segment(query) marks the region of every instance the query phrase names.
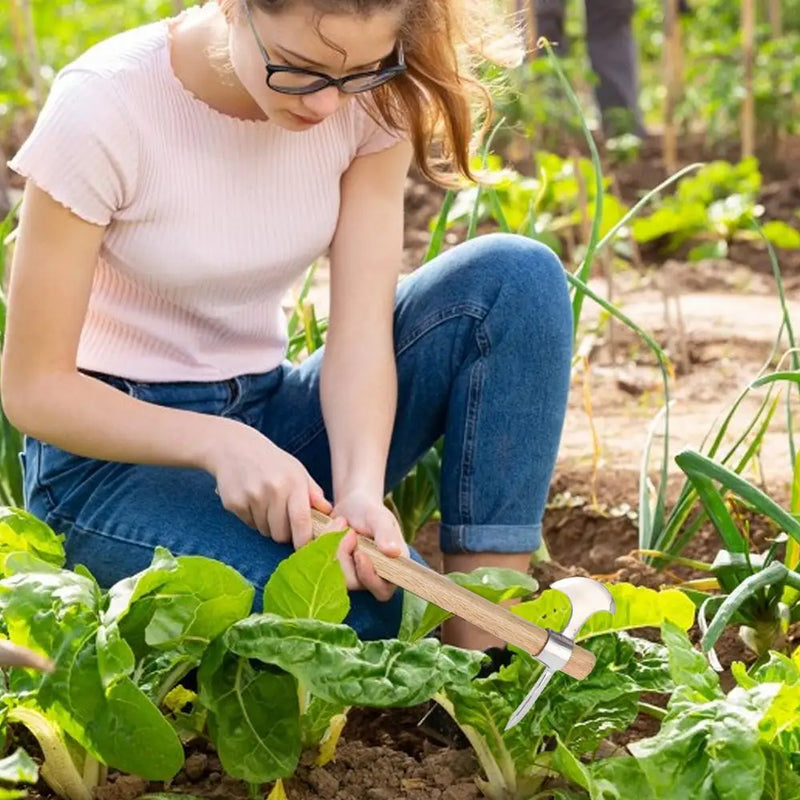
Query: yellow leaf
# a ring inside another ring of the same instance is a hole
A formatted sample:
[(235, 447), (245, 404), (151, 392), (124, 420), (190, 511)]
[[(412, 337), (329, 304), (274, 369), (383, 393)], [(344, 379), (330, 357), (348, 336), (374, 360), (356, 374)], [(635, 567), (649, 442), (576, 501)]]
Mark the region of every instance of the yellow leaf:
[(346, 713), (334, 715), (331, 719), (330, 724), (319, 746), (319, 753), (314, 763), (317, 766), (323, 766), (332, 760), (341, 734), (347, 720)]
[[(588, 619), (577, 636), (578, 640), (598, 634), (641, 627), (659, 627), (667, 619), (687, 631), (694, 623), (695, 607), (691, 600), (682, 591), (675, 589), (656, 590), (627, 583), (604, 583), (611, 593), (616, 603), (616, 612), (612, 615), (607, 612), (598, 613)], [(510, 610), (524, 618), (541, 626), (559, 630), (563, 629), (570, 615), (570, 605), (566, 596), (555, 589), (547, 589), (535, 600), (515, 606)]]
[(269, 794), (266, 800), (288, 800), (288, 798), (282, 783), (282, 779), (278, 779)]

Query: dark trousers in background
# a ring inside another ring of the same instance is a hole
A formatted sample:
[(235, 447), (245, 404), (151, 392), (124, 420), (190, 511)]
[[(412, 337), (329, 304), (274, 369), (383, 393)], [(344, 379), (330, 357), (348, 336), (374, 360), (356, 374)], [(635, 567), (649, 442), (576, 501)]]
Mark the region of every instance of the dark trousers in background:
[[(602, 114), (605, 133), (611, 135), (629, 131), (642, 136), (646, 135), (639, 105), (639, 71), (637, 50), (632, 31), (632, 20), (635, 9), (634, 0), (584, 0), (586, 12), (586, 29), (587, 45), (591, 66), (598, 80), (594, 93)], [(569, 46), (565, 31), (565, 0), (532, 0), (535, 5), (538, 36), (543, 36), (554, 43), (554, 48), (559, 55), (565, 55)], [(525, 0), (517, 0), (517, 8), (522, 20), (526, 21)]]

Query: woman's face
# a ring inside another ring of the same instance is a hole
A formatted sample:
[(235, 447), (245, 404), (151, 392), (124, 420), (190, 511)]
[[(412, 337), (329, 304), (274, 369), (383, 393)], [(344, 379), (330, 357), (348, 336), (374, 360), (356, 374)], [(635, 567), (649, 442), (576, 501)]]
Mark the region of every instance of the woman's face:
[[(346, 14), (317, 15), (308, 3), (300, 3), (278, 14), (268, 14), (255, 7), (250, 7), (253, 26), (272, 64), (305, 68), (337, 78), (354, 73), (378, 68), (393, 52), (396, 45), (400, 21), (396, 13), (380, 12), (368, 17)], [(229, 50), (233, 68), (238, 78), (260, 108), (272, 121), (289, 130), (298, 131), (309, 129), (337, 111), (351, 97), (334, 86), (329, 86), (314, 93), (294, 96), (281, 93), (266, 85), (266, 65), (241, 1), (237, 0), (237, 12), (230, 25)]]

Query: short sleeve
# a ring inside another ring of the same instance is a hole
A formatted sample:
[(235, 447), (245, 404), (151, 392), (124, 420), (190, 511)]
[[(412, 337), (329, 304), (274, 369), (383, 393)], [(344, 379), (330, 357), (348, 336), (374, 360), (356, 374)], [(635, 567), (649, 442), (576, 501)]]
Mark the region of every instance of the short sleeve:
[[(353, 103), (357, 108), (357, 128), (359, 135), (356, 151), (356, 156), (371, 154), (387, 148), (407, 138), (405, 132), (388, 127), (385, 123), (380, 123), (371, 117), (370, 113), (358, 102)], [(380, 120), (380, 116), (376, 110), (372, 110), (372, 114)]]
[(88, 71), (67, 69), (58, 75), (30, 134), (14, 157), (7, 163), (10, 168), (36, 185), (85, 220), (98, 225), (107, 225), (117, 211), (130, 201), (136, 173), (138, 151), (135, 143), (133, 127), (109, 77)]

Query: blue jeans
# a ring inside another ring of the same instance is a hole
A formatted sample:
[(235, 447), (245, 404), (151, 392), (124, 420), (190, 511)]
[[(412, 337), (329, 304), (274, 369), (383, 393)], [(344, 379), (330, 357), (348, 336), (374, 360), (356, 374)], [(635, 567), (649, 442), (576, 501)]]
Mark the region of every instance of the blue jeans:
[[(562, 264), (547, 247), (517, 235), (491, 234), (458, 245), (412, 273), (398, 284), (393, 331), (399, 382), (398, 407), (384, 482), (389, 492), (443, 434), (440, 547), (444, 553), (531, 552), (540, 544), (541, 522), (559, 444), (566, 407), (572, 348), (572, 314)], [(222, 507), (211, 475), (203, 470), (110, 462), (77, 456), (28, 436), (24, 450), (26, 508), (66, 537), (68, 566), (84, 563), (104, 587), (149, 565), (155, 545), (165, 546), (175, 555), (200, 554), (231, 564), (256, 586), (257, 609), (266, 580), (293, 548), (265, 538)], [(331, 499), (332, 488), (330, 454), (319, 398), (319, 377), (324, 348), (296, 367), (287, 362), (264, 374), (249, 374), (215, 382), (146, 383), (93, 373), (97, 378), (147, 403), (231, 417), (257, 428), (273, 442), (299, 459)], [(384, 603), (361, 591), (352, 593), (348, 620), (363, 638), (391, 638), (398, 632), (403, 592)]]

